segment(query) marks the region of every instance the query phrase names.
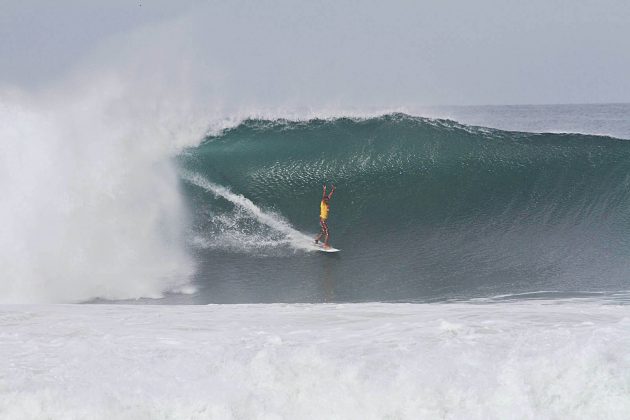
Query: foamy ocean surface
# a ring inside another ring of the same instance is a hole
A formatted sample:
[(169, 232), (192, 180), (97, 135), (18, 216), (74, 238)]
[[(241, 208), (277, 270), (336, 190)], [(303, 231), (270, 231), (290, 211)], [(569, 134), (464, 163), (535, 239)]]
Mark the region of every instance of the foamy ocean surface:
[(73, 305), (0, 307), (0, 413), (2, 418), (185, 419), (283, 419), (508, 418), (530, 419), (553, 418), (592, 418), (625, 419), (630, 411), (630, 355), (630, 320), (627, 307), (587, 301), (554, 301), (544, 300), (492, 303), (406, 304), (296, 304), (180, 306)]

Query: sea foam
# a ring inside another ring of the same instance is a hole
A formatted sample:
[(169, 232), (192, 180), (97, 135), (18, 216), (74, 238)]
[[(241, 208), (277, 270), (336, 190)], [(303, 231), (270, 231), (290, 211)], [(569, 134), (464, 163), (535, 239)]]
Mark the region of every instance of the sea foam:
[(626, 350), (630, 344), (630, 320), (628, 307), (590, 302), (562, 301), (526, 301), (506, 303), (291, 305), (132, 306), (114, 305), (0, 306), (0, 418), (185, 419), (335, 419), (383, 419), (594, 418), (623, 419), (629, 413), (630, 361)]

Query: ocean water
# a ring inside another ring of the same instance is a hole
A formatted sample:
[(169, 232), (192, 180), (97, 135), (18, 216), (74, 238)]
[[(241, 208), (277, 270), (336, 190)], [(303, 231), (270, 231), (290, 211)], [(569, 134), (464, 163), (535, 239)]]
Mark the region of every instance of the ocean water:
[[(173, 295), (166, 302), (191, 303), (329, 302), (420, 302), (548, 291), (563, 296), (628, 290), (630, 246), (630, 142), (629, 105), (577, 106), (466, 107), (432, 110), (433, 114), (457, 114), (461, 120), (474, 123), (485, 122), (485, 127), (461, 123), (453, 120), (419, 117), (399, 113), (367, 118), (334, 118), (299, 121), (250, 119), (206, 138), (199, 146), (186, 149), (177, 157), (182, 189), (192, 219), (188, 244), (199, 265), (193, 281), (197, 292), (189, 296)], [(329, 221), (332, 244), (343, 252), (328, 256), (309, 250), (308, 241), (318, 233), (319, 202), (323, 183), (337, 185)], [(561, 133), (572, 126), (579, 132)], [(618, 138), (592, 133), (615, 133)]]

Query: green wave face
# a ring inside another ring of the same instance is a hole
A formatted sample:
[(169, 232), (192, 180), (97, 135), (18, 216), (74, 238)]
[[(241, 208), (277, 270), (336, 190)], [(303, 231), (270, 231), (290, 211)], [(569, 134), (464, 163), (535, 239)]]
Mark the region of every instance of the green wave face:
[[(483, 294), (485, 289), (501, 292), (495, 286), (508, 282), (518, 290), (543, 290), (626, 289), (626, 261), (630, 254), (630, 177), (630, 143), (612, 138), (571, 134), (536, 134), (511, 132), (464, 126), (448, 120), (433, 120), (398, 114), (363, 120), (339, 119), (302, 122), (249, 120), (232, 129), (206, 139), (199, 147), (187, 151), (179, 157), (182, 173), (195, 175), (250, 200), (255, 206), (301, 232), (316, 234), (322, 183), (337, 185), (329, 221), (332, 245), (344, 249), (344, 260), (336, 267), (343, 275), (370, 280), (376, 278), (406, 285), (421, 285), (418, 298), (429, 290), (444, 290), (444, 296), (458, 294), (463, 283)], [(279, 251), (286, 244), (285, 233), (261, 222), (237, 204), (188, 182), (183, 183), (195, 219), (195, 235), (203, 241), (229, 241), (229, 252), (248, 253), (255, 248), (257, 255), (302, 257), (289, 250)]]

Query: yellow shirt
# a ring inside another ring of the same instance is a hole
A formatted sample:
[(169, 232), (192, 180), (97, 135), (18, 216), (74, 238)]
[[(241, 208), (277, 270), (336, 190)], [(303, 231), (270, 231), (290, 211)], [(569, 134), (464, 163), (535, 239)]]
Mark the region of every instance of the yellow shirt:
[(320, 218), (324, 220), (325, 220), (328, 218), (329, 208), (329, 204), (322, 200), (320, 204)]

